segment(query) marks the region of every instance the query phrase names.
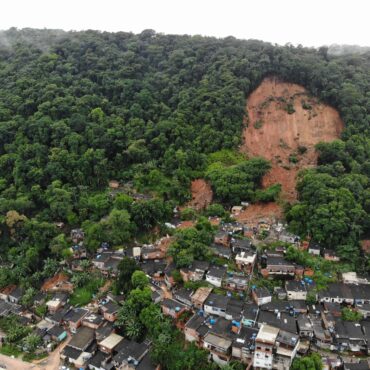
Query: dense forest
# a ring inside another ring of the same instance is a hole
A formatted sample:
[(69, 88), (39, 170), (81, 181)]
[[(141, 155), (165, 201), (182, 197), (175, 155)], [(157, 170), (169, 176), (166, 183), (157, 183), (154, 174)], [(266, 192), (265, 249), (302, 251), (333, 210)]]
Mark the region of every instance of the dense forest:
[[(355, 263), (359, 255), (359, 240), (370, 233), (370, 54), (331, 56), (325, 46), (319, 49), (276, 45), (254, 40), (243, 41), (230, 37), (223, 39), (195, 36), (179, 36), (158, 34), (149, 29), (140, 33), (64, 32), (47, 30), (11, 29), (0, 33), (0, 211), (2, 268), (0, 272), (0, 286), (27, 278), (27, 283), (40, 280), (48, 267), (41, 262), (47, 257), (58, 259), (66, 254), (67, 239), (54, 223), (63, 222), (69, 227), (84, 226), (88, 248), (93, 252), (103, 240), (119, 245), (169, 219), (174, 205), (188, 201), (191, 179), (205, 176), (211, 181), (218, 201), (227, 206), (239, 200), (266, 201), (276, 198), (279, 185), (265, 191), (260, 190), (260, 181), (270, 164), (262, 158), (246, 159), (230, 154), (232, 165), (227, 164), (219, 153), (232, 153), (241, 142), (246, 98), (266, 76), (274, 75), (283, 80), (303, 85), (310, 93), (338, 109), (346, 127), (341, 139), (329, 144), (318, 144), (319, 166), (302, 174), (298, 185), (299, 203), (286, 206), (286, 213), (291, 229), (303, 236), (310, 235), (325, 246), (336, 248), (344, 258)], [(138, 192), (151, 194), (152, 198), (138, 202), (125, 193), (112, 198), (107, 187), (111, 178), (133, 186)]]

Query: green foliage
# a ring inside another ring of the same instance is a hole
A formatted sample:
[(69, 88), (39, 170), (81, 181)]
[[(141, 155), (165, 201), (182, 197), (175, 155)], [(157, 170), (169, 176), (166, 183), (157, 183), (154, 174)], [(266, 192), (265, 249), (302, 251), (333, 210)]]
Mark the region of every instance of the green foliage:
[(132, 276), (135, 271), (139, 270), (139, 266), (137, 264), (133, 259), (126, 257), (124, 257), (120, 262), (118, 266), (118, 274), (115, 286), (116, 292), (118, 295), (120, 292), (127, 293), (131, 290), (133, 286), (132, 281)]
[(315, 353), (312, 353), (312, 354), (299, 358), (296, 357), (293, 362), (291, 368), (291, 370), (321, 370), (323, 369), (323, 365), (322, 360), (319, 354)]
[(196, 218), (196, 211), (192, 208), (186, 208), (181, 211), (181, 220), (195, 220)]
[(200, 220), (195, 228), (188, 228), (176, 231), (176, 239), (170, 246), (167, 253), (172, 256), (177, 267), (189, 266), (195, 258), (202, 260), (207, 259), (210, 255), (210, 251), (209, 246), (213, 238), (213, 231), (211, 226), (208, 221)]
[(221, 204), (213, 203), (207, 207), (204, 213), (206, 216), (211, 217), (224, 217), (227, 213), (224, 208)]
[(281, 185), (279, 184), (275, 184), (268, 187), (269, 188), (263, 190), (257, 189), (255, 193), (255, 199), (256, 201), (265, 202), (269, 202), (276, 201), (278, 198), (281, 191)]
[(353, 321), (358, 322), (363, 318), (361, 313), (346, 307), (341, 310), (341, 316), (342, 320), (347, 321)]
[[(75, 289), (69, 300), (70, 304), (76, 306), (83, 306), (91, 302), (94, 295), (98, 292), (99, 288), (103, 286), (104, 282), (103, 278), (95, 276), (95, 277), (90, 275), (90, 279), (84, 279), (79, 288)], [(84, 272), (80, 275), (85, 274)]]
[(133, 288), (138, 288), (142, 289), (148, 285), (149, 281), (149, 280), (145, 273), (142, 271), (137, 270), (136, 272), (135, 270), (131, 277), (131, 281)]
[(210, 181), (214, 190), (215, 196), (219, 201), (229, 204), (238, 204), (242, 201), (254, 199), (254, 192), (259, 185), (263, 176), (271, 167), (269, 162), (262, 158), (253, 158), (251, 159), (232, 166), (226, 167), (221, 162), (214, 163), (207, 168), (206, 176)]

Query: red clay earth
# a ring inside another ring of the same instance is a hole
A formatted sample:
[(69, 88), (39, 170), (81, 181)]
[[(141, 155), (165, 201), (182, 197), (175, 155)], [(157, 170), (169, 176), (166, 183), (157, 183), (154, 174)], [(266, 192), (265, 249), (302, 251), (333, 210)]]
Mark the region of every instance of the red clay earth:
[[(344, 127), (343, 122), (335, 109), (320, 102), (315, 98), (309, 95), (303, 87), (296, 84), (281, 82), (277, 78), (271, 77), (263, 80), (259, 87), (250, 95), (247, 101), (247, 117), (245, 121), (244, 142), (240, 151), (250, 156), (261, 156), (271, 161), (272, 168), (262, 181), (263, 187), (267, 187), (275, 183), (280, 183), (282, 187), (282, 199), (292, 202), (298, 198), (295, 189), (297, 172), (303, 168), (314, 167), (317, 163), (317, 154), (314, 147), (319, 142), (329, 142), (338, 138)], [(242, 220), (255, 213), (259, 213), (263, 217), (271, 215), (272, 205), (265, 206), (257, 204), (249, 207), (237, 218)], [(281, 210), (276, 207), (276, 216), (279, 217)], [(266, 213), (262, 211), (265, 207)]]
[(203, 179), (197, 179), (192, 181), (191, 186), (192, 200), (186, 205), (196, 210), (201, 210), (205, 208), (212, 202), (213, 196), (213, 192), (210, 184)]

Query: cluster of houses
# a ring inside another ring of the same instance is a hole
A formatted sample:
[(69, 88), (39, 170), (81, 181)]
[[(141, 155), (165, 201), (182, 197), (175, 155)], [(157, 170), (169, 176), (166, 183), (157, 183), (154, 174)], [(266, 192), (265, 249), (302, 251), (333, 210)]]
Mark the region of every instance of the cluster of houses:
[[(72, 287), (67, 282), (67, 278), (64, 274), (60, 273), (45, 282), (38, 293), (34, 297), (30, 309), (25, 309), (20, 303), (24, 292), (21, 288), (10, 286), (0, 291), (0, 318), (11, 314), (18, 315), (20, 323), (31, 326), (36, 334), (40, 336), (43, 342), (41, 350), (50, 351), (67, 338), (72, 337), (60, 354), (61, 359), (70, 366), (81, 369), (107, 370), (112, 369), (134, 369), (143, 370), (156, 369), (151, 364), (149, 354), (150, 342), (138, 343), (127, 339), (116, 333), (115, 323), (120, 306), (123, 301), (123, 297), (108, 293), (104, 299), (92, 302), (87, 307), (74, 307), (69, 304), (69, 297)], [(38, 317), (35, 308), (44, 304), (47, 308), (47, 312), (44, 318)], [(5, 339), (5, 333), (1, 333), (1, 339)]]
[[(315, 284), (309, 270), (286, 259), (283, 246), (257, 253), (252, 241), (255, 234), (262, 229), (276, 234), (278, 240), (302, 247), (298, 237), (290, 234), (278, 225), (273, 227), (261, 222), (256, 228), (248, 228), (238, 222), (220, 223), (211, 248), (215, 258), (208, 261), (195, 260), (188, 266), (177, 269), (167, 254), (167, 250), (173, 239), (167, 236), (150, 245), (137, 246), (124, 250), (113, 250), (104, 242), (91, 261), (94, 268), (109, 278), (117, 276), (119, 263), (125, 256), (135, 259), (150, 279), (153, 302), (161, 306), (163, 314), (171, 317), (178, 328), (183, 331), (185, 339), (210, 352), (210, 358), (222, 366), (233, 360), (241, 361), (247, 368), (288, 370), (296, 355), (305, 355), (311, 350), (326, 350), (357, 355), (368, 355), (370, 346), (370, 286), (368, 279), (354, 273), (343, 273), (341, 282), (329, 284), (327, 290), (316, 293)], [(74, 288), (67, 275), (60, 273), (44, 282), (39, 292), (34, 296), (29, 309), (22, 308), (21, 301), (24, 291), (18, 286), (8, 286), (0, 291), (0, 317), (15, 313), (25, 325), (32, 325), (36, 333), (42, 338), (44, 349), (49, 351), (68, 338), (68, 342), (59, 355), (64, 362), (77, 368), (98, 370), (125, 369), (149, 370), (155, 368), (150, 361), (150, 340), (139, 343), (120, 336), (115, 327), (118, 312), (124, 300), (124, 296), (115, 296), (109, 292), (100, 300), (94, 300), (85, 307), (74, 307), (69, 304), (69, 297)], [(88, 257), (83, 244), (84, 235), (82, 229), (74, 229), (70, 235), (73, 242), (71, 249), (73, 259), (71, 266), (73, 271), (81, 270), (80, 260)], [(339, 260), (333, 251), (323, 249), (318, 243), (310, 242), (303, 246), (311, 255), (320, 255), (331, 262)], [(285, 283), (271, 291), (262, 284), (254, 285), (251, 279), (257, 268), (264, 279), (280, 279)], [(359, 322), (344, 321), (341, 316), (344, 305), (362, 314), (363, 319)], [(174, 270), (178, 271), (184, 283), (194, 282), (184, 286), (198, 286), (197, 290), (183, 287), (174, 277)], [(47, 312), (44, 318), (38, 317), (36, 308), (45, 304)], [(315, 303), (310, 305), (305, 302), (311, 292), (315, 297)], [(335, 365), (350, 369), (352, 365), (340, 362)], [(6, 335), (0, 332), (0, 340)]]

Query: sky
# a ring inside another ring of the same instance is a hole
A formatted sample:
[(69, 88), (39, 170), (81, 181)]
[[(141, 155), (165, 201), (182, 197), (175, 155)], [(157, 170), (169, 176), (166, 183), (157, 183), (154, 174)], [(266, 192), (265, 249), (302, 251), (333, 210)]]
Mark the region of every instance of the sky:
[(370, 47), (370, 23), (368, 19), (370, 12), (370, 0), (364, 0), (196, 0), (31, 0), (1, 0), (0, 17), (0, 29), (7, 29), (11, 27), (23, 28), (27, 27), (38, 28), (48, 28), (68, 30), (79, 30), (92, 29), (104, 31), (130, 31), (138, 34), (145, 29), (152, 29), (162, 33), (200, 35), (222, 37), (232, 36), (243, 39), (258, 39), (283, 45), (289, 42), (295, 45), (314, 46), (337, 44), (353, 44)]

